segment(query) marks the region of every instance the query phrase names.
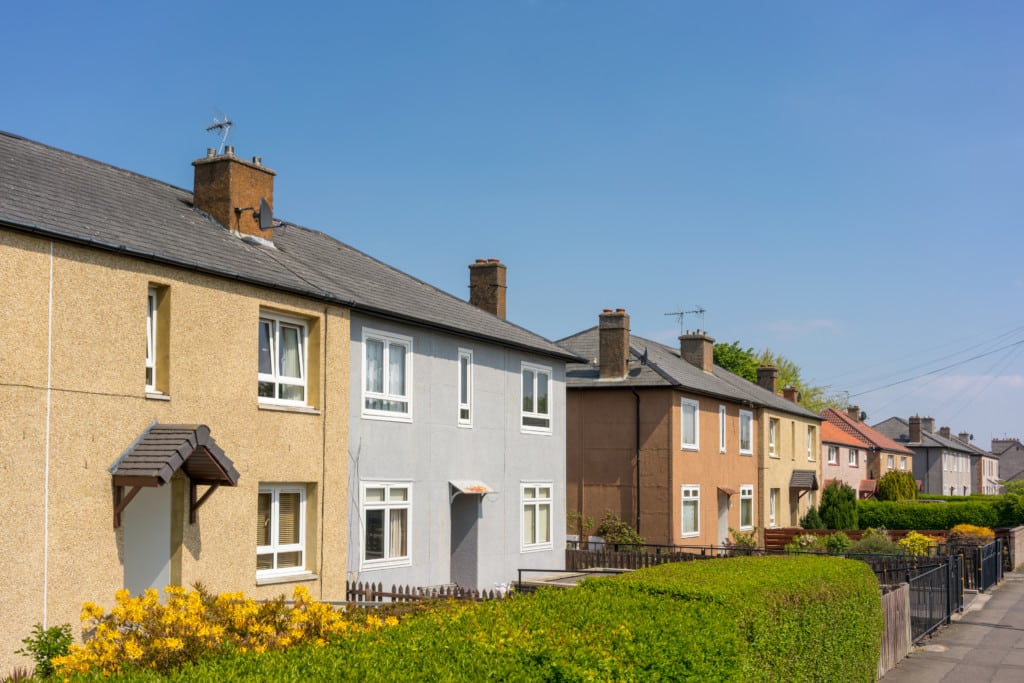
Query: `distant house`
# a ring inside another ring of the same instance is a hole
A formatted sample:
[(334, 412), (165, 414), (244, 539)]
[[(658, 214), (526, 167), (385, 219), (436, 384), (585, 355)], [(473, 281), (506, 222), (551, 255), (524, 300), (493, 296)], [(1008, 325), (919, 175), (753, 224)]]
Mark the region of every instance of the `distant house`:
[(951, 439), (964, 445), (972, 452), (971, 467), (972, 491), (976, 493), (994, 495), (1003, 491), (1000, 482), (1000, 459), (993, 454), (976, 445), (972, 441), (972, 435), (967, 432), (961, 432), (957, 435), (952, 435), (949, 427), (941, 427), (938, 434), (947, 439)]
[(874, 425), (875, 429), (910, 449), (914, 452), (913, 469), (915, 479), (921, 482), (921, 492), (926, 493), (948, 495), (968, 495), (974, 491), (972, 476), (972, 460), (980, 457), (971, 447), (955, 439), (946, 437), (934, 431), (934, 418), (914, 416), (907, 419), (893, 417)]
[(1024, 480), (1024, 446), (1018, 438), (993, 438), (991, 442), (991, 455), (999, 460), (999, 479), (1003, 481), (1019, 481)]
[(871, 497), (875, 492), (877, 480), (888, 471), (902, 471), (913, 472), (913, 463), (914, 451), (865, 423), (859, 406), (850, 405), (845, 412), (830, 408), (822, 412), (822, 416), (829, 424), (866, 445), (863, 462), (860, 466), (861, 481), (853, 488), (857, 489), (860, 497)]
[(835, 481), (846, 485), (858, 492), (859, 497), (870, 497), (874, 492), (874, 482), (866, 478), (867, 456), (870, 444), (859, 437), (849, 434), (827, 420), (822, 423), (822, 472), (823, 486)]

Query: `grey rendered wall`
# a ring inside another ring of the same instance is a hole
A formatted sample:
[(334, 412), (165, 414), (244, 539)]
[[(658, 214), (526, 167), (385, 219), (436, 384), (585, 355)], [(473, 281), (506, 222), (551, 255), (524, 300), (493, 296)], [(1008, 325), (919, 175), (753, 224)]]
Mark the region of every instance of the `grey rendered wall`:
[[(477, 588), (487, 589), (515, 579), (517, 568), (560, 568), (564, 565), (565, 501), (565, 399), (564, 363), (432, 330), (355, 314), (351, 326), (351, 358), (349, 468), (350, 504), (348, 570), (354, 580), (425, 586), (450, 583), (451, 510), (449, 480), (480, 480), (496, 491), (483, 497), (479, 505)], [(363, 352), (362, 339), (364, 327), (413, 338), (412, 423), (362, 418)], [(362, 546), (360, 503), (361, 482), (411, 482), (412, 486), (412, 566), (363, 570), (360, 565)], [(522, 482), (550, 482), (553, 488), (552, 549), (536, 552), (520, 552), (520, 489)], [(551, 435), (525, 434), (520, 430), (521, 364), (523, 360), (552, 367), (552, 431)], [(473, 426), (469, 428), (458, 427), (458, 349), (472, 349), (474, 368)]]

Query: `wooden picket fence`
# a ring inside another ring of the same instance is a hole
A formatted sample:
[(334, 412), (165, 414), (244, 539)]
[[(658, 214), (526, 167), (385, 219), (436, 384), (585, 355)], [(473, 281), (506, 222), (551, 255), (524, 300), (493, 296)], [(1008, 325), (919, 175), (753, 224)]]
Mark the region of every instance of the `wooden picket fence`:
[(466, 589), (456, 586), (417, 587), (392, 585), (387, 591), (383, 583), (346, 581), (346, 602), (362, 603), (411, 602), (424, 600), (443, 599), (478, 601), (501, 599), (506, 595), (500, 590), (476, 590)]
[(885, 624), (877, 673), (879, 679), (898, 664), (910, 651), (912, 640), (910, 602), (910, 586), (905, 583), (896, 586), (883, 586), (882, 603)]

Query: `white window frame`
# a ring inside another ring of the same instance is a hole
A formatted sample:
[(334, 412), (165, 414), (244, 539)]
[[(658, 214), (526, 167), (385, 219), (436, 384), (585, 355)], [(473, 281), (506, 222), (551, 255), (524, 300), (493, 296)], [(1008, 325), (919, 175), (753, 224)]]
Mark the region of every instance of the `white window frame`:
[(907, 470), (907, 456), (901, 456), (900, 465), (900, 470), (905, 471)]
[[(741, 485), (740, 490), (740, 530), (748, 530), (753, 528), (754, 512), (754, 489), (753, 485)], [(744, 511), (745, 509), (749, 511), (750, 524), (743, 524)]]
[[(553, 481), (542, 482), (521, 482), (520, 491), (520, 531), (521, 553), (549, 550), (553, 549), (553, 518), (554, 512), (553, 497)], [(534, 508), (533, 517), (534, 521), (533, 538), (537, 539), (542, 537), (541, 518), (540, 509), (546, 506), (548, 510), (546, 536), (547, 540), (528, 543), (526, 539), (526, 507)], [(534, 491), (534, 497), (526, 498), (528, 489)], [(545, 497), (540, 494), (546, 489), (548, 495)]]
[(815, 435), (816, 431), (814, 425), (807, 425), (807, 461), (815, 461), (814, 449)]
[(892, 454), (887, 454), (887, 470), (891, 470), (895, 469), (895, 456)]
[(780, 493), (780, 489), (776, 488), (769, 489), (769, 526), (772, 528), (776, 528), (778, 500)]
[[(260, 310), (259, 326), (269, 323), (271, 327), (270, 348), (271, 373), (258, 372), (258, 383), (269, 383), (273, 385), (275, 396), (258, 396), (259, 403), (293, 406), (307, 406), (309, 393), (307, 385), (308, 371), (307, 355), (308, 351), (308, 325), (304, 320), (264, 310)], [(289, 377), (281, 375), (279, 365), (279, 345), (283, 328), (297, 329), (298, 333), (299, 378)], [(302, 390), (302, 400), (279, 398), (281, 386), (300, 387)]]
[(770, 456), (778, 457), (777, 448), (777, 443), (779, 427), (779, 421), (775, 418), (769, 418), (768, 451)]
[[(533, 372), (532, 391), (533, 395), (532, 410), (528, 410), (525, 404), (526, 396), (522, 394), (520, 398), (521, 418), (521, 429), (522, 433), (541, 434), (553, 434), (554, 392), (553, 373), (551, 367), (523, 361), (521, 365), (521, 374), (520, 391), (527, 372)], [(540, 412), (538, 404), (538, 389), (540, 384), (539, 375), (547, 375), (547, 401), (546, 412)], [(546, 425), (528, 425), (527, 420), (546, 421)]]
[[(367, 328), (362, 330), (362, 369), (361, 414), (362, 418), (404, 422), (413, 422), (413, 361), (414, 355), (413, 338), (406, 335)], [(382, 367), (382, 391), (370, 391), (367, 387), (369, 378), (368, 371), (368, 350), (370, 341), (378, 342), (383, 345), (381, 361)], [(404, 394), (390, 392), (390, 363), (391, 349), (396, 346), (404, 348)], [(405, 409), (373, 408), (367, 406), (369, 401), (380, 401), (386, 403), (405, 403)]]
[[(740, 446), (739, 451), (741, 455), (753, 455), (753, 412), (745, 410), (739, 410), (739, 440)], [(747, 445), (744, 449), (744, 432), (746, 432), (746, 441)]]
[(827, 446), (828, 452), (828, 464), (834, 465), (838, 465), (839, 451), (839, 447), (832, 445)]
[(146, 392), (157, 393), (156, 384), (156, 358), (157, 336), (157, 301), (158, 293), (156, 287), (148, 287), (147, 298), (146, 349), (146, 372), (147, 380), (145, 386)]
[[(685, 484), (680, 486), (681, 513), (680, 526), (681, 538), (687, 538), (698, 537), (700, 534), (700, 485)], [(685, 512), (687, 505), (692, 505), (694, 510), (695, 529), (687, 531), (685, 527), (686, 514)]]
[[(457, 424), (461, 427), (473, 427), (473, 378), (474, 374), (473, 359), (473, 351), (469, 349), (459, 348), (458, 353), (458, 384), (456, 390), (458, 399), (457, 404)], [(465, 385), (465, 397), (463, 393), (463, 385)]]
[[(680, 429), (681, 449), (686, 450), (699, 450), (700, 405), (698, 400), (680, 397)], [(687, 408), (692, 408), (693, 412), (693, 435), (694, 439), (692, 443), (686, 442), (686, 430), (685, 425)]]
[(721, 453), (725, 453), (727, 449), (727, 433), (726, 428), (727, 424), (726, 420), (727, 416), (727, 411), (726, 406), (719, 404), (719, 438), (720, 442), (719, 451)]
[[(368, 570), (407, 566), (412, 566), (413, 534), (413, 484), (408, 481), (363, 481), (360, 487), (359, 536), (360, 544), (359, 548), (360, 570)], [(383, 527), (384, 537), (382, 541), (384, 557), (379, 559), (366, 559), (367, 512), (380, 510), (385, 512)], [(390, 513), (394, 510), (406, 510), (406, 555), (390, 555), (391, 542)], [(384, 501), (367, 501), (366, 494), (369, 489), (384, 489)], [(406, 490), (406, 500), (391, 500), (391, 492), (396, 489)]]
[(858, 449), (852, 447), (848, 449), (848, 467), (859, 467), (859, 453)]
[[(306, 540), (306, 517), (307, 493), (305, 485), (289, 484), (259, 484), (258, 494), (268, 494), (272, 496), (270, 521), (271, 525), (271, 545), (256, 546), (256, 555), (272, 554), (274, 559), (274, 568), (256, 571), (256, 579), (263, 579), (308, 573), (307, 565)], [(278, 544), (280, 519), (279, 502), (281, 493), (299, 493), (299, 542), (292, 544)], [(301, 552), (301, 561), (298, 567), (277, 568), (278, 555), (291, 552)]]

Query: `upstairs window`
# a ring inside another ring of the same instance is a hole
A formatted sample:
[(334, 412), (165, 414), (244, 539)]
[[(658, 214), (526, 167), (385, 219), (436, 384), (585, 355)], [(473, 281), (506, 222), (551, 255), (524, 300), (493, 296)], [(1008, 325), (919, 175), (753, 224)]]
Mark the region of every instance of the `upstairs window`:
[(807, 426), (807, 460), (815, 460), (814, 448), (815, 444), (815, 426)]
[(458, 425), (463, 426), (472, 426), (472, 404), (473, 382), (473, 351), (466, 349), (459, 349), (458, 384), (459, 397), (458, 402)]
[(412, 338), (405, 336), (365, 329), (363, 335), (364, 354), (363, 417), (411, 421), (412, 413), (411, 391), (413, 347)]
[(900, 469), (902, 470), (906, 470), (907, 468), (907, 457), (905, 456), (901, 456), (900, 465)]
[(740, 410), (740, 454), (749, 455), (753, 453), (752, 442), (752, 433), (753, 415), (751, 411)]
[(894, 455), (890, 454), (887, 457), (887, 468), (890, 470), (894, 468)]
[(858, 450), (854, 448), (850, 448), (848, 451), (848, 465), (851, 467), (858, 467)]
[(681, 448), (686, 449), (695, 450), (699, 448), (699, 402), (688, 398), (680, 398), (681, 414)]
[(777, 456), (777, 442), (779, 430), (779, 420), (774, 418), (769, 418), (769, 441), (768, 445), (769, 455), (773, 456)]
[(296, 319), (273, 315), (263, 312), (259, 320), (258, 339), (258, 395), (261, 402), (306, 406), (306, 351), (307, 327), (305, 323)]
[(828, 463), (833, 465), (838, 464), (838, 455), (839, 449), (837, 446), (833, 446), (829, 445), (828, 448)]
[(146, 359), (145, 387), (147, 392), (156, 392), (156, 354), (157, 332), (157, 292), (155, 288), (150, 287), (147, 294)]
[(719, 409), (719, 427), (720, 453), (726, 453), (726, 406), (720, 404)]
[(542, 433), (551, 433), (551, 368), (522, 362), (522, 406), (521, 423), (523, 432)]

